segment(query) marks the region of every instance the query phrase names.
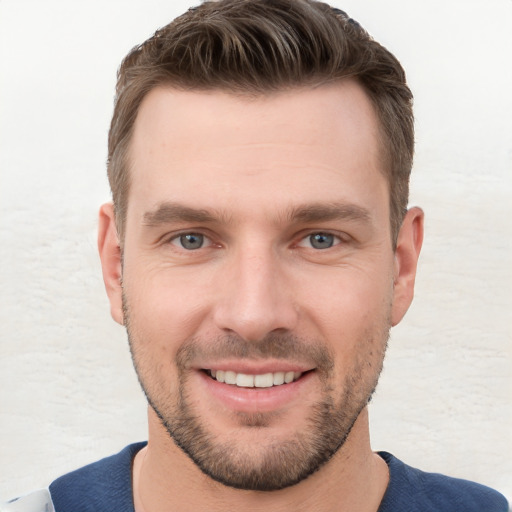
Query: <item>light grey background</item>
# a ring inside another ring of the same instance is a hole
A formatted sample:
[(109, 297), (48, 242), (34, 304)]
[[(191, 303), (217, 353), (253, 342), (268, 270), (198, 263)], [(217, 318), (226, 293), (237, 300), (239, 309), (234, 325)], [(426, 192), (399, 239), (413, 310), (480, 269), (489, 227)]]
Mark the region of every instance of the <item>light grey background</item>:
[[(145, 403), (132, 369), (123, 330), (110, 319), (95, 246), (97, 207), (110, 197), (105, 173), (106, 141), (115, 84), (115, 71), (126, 52), (189, 5), (188, 1), (56, 1), (0, 0), (0, 500), (43, 486), (62, 473), (119, 450), (126, 444), (146, 437)], [(390, 451), (414, 466), (476, 480), (494, 487), (512, 497), (512, 0), (467, 1), (441, 0), (349, 0), (336, 2), (398, 56), (406, 69), (416, 99), (417, 147), (411, 202), (426, 210), (426, 239), (420, 265), (416, 300), (403, 324), (394, 330), (382, 381), (371, 408), (373, 447)]]

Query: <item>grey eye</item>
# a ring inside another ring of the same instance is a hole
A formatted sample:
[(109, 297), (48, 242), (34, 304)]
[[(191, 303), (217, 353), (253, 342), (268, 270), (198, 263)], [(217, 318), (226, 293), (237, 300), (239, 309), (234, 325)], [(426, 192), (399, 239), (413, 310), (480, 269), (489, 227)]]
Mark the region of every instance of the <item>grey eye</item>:
[(204, 242), (204, 235), (197, 233), (187, 233), (189, 234), (184, 234), (179, 237), (179, 241), (181, 245), (184, 249), (190, 250), (194, 250), (199, 249), (203, 246)]
[(328, 249), (334, 245), (335, 237), (334, 235), (326, 233), (316, 233), (309, 236), (309, 240), (312, 247), (316, 249)]

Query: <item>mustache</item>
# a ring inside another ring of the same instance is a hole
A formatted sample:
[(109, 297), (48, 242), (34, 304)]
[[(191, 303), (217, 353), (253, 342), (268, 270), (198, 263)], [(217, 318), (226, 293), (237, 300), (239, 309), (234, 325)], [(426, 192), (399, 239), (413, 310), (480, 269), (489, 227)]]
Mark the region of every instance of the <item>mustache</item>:
[(286, 332), (281, 333), (277, 332), (268, 334), (263, 338), (257, 341), (251, 341), (232, 333), (210, 339), (198, 338), (193, 338), (183, 344), (178, 350), (176, 357), (176, 361), (179, 368), (184, 369), (191, 367), (197, 360), (204, 360), (211, 361), (230, 358), (251, 360), (272, 359), (280, 359), (305, 363), (320, 370), (329, 371), (334, 367), (334, 358), (328, 347), (317, 340), (308, 340)]

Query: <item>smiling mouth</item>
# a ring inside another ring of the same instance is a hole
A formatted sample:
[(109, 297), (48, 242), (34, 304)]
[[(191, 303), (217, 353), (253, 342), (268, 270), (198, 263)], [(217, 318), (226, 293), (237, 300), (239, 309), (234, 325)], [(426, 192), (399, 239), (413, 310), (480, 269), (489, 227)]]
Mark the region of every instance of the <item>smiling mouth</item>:
[(218, 382), (245, 388), (268, 388), (288, 384), (298, 380), (307, 372), (296, 372), (292, 371), (286, 372), (277, 372), (253, 375), (251, 374), (237, 373), (233, 371), (225, 370), (205, 370), (206, 374)]

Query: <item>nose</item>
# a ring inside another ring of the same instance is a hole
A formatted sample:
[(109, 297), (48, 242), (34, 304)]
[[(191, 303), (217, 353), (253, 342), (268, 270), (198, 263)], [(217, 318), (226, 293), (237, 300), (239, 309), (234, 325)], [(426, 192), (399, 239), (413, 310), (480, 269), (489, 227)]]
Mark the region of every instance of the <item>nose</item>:
[(276, 331), (290, 331), (295, 328), (298, 318), (298, 313), (293, 296), (293, 288), (287, 276), (285, 264), (272, 250), (259, 251), (248, 249), (241, 249), (225, 266), (219, 277), (220, 281), (218, 285), (221, 291), (219, 299), (215, 304), (214, 320), (217, 327), (225, 332), (234, 333), (248, 341), (256, 341), (261, 340), (267, 335)]

